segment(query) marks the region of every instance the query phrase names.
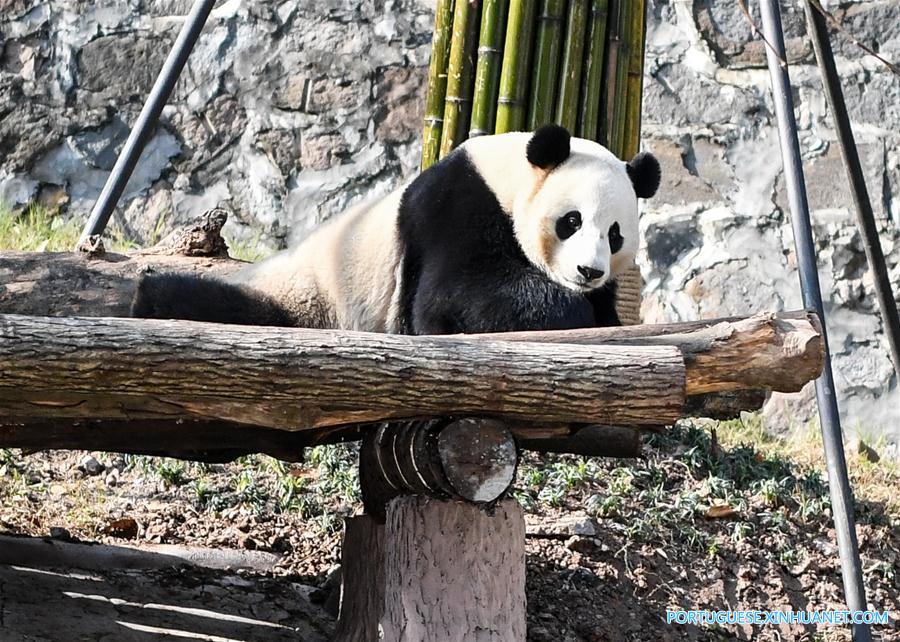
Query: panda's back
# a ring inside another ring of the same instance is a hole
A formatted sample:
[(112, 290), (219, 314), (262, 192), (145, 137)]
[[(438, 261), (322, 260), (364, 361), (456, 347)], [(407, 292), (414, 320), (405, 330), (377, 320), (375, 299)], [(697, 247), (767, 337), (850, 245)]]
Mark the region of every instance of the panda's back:
[(353, 207), (322, 224), (297, 246), (247, 268), (237, 275), (235, 280), (265, 293), (278, 301), (298, 318), (298, 323), (307, 327), (336, 328), (360, 331), (383, 332), (398, 332), (397, 303), (399, 299), (401, 252), (397, 231), (397, 211), (403, 188), (377, 201)]

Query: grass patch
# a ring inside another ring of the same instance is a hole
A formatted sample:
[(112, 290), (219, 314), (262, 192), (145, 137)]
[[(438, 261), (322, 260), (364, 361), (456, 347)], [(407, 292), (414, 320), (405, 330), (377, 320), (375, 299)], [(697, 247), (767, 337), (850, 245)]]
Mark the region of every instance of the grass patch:
[[(777, 458), (809, 471), (809, 475), (816, 475), (823, 485), (826, 477), (826, 464), (821, 433), (815, 423), (785, 435), (775, 434), (767, 430), (763, 418), (759, 415), (747, 415), (742, 419), (710, 423), (723, 446), (752, 448), (766, 458)], [(852, 489), (863, 516), (872, 516), (868, 504), (879, 504), (885, 507), (884, 513), (892, 517), (894, 525), (900, 526), (900, 495), (897, 491), (900, 486), (900, 462), (885, 457), (875, 463), (848, 447), (845, 451)], [(879, 454), (886, 451), (886, 439), (882, 437), (871, 442), (873, 447)]]
[[(0, 203), (0, 249), (43, 252), (73, 251), (80, 237), (84, 222), (80, 217), (68, 218), (60, 215), (58, 211), (34, 203), (19, 213)], [(108, 251), (119, 252), (137, 249), (139, 244), (128, 238), (120, 227), (112, 223), (107, 227), (104, 237), (104, 245)]]
[(81, 232), (81, 223), (74, 219), (65, 219), (57, 215), (56, 211), (33, 204), (20, 213), (15, 213), (7, 207), (0, 205), (0, 249), (11, 249), (27, 251), (70, 251), (75, 247)]

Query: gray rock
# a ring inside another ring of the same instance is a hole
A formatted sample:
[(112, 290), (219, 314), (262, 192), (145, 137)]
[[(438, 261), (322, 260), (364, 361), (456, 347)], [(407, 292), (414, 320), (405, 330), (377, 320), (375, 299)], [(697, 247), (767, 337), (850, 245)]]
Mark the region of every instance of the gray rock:
[(105, 466), (95, 458), (89, 455), (84, 457), (78, 465), (78, 469), (86, 475), (91, 476), (97, 476), (105, 470)]
[(552, 520), (530, 516), (526, 516), (526, 535), (530, 537), (556, 538), (567, 539), (572, 536), (589, 537), (594, 537), (598, 535), (599, 529), (595, 520), (583, 512), (575, 512), (556, 517)]
[(78, 76), (80, 88), (107, 99), (127, 100), (135, 97), (144, 98), (150, 90), (173, 42), (164, 34), (154, 34), (148, 37), (145, 33), (135, 31), (130, 33), (101, 36), (87, 43), (78, 53)]

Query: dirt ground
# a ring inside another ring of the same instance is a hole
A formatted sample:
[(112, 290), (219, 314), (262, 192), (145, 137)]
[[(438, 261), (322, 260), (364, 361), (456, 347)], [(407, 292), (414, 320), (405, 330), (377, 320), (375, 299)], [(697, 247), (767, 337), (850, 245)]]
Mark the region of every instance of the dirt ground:
[[(77, 452), (33, 453), (0, 450), (0, 532), (28, 539), (0, 539), (0, 640), (309, 640), (328, 640), (334, 617), (325, 606), (332, 588), (328, 579), (338, 563), (340, 518), (360, 510), (352, 447), (331, 447), (313, 451), (304, 464), (288, 465), (263, 457), (248, 457), (226, 465), (184, 464), (170, 460)], [(850, 640), (843, 627), (717, 627), (665, 624), (666, 609), (842, 609), (842, 590), (826, 483), (815, 467), (735, 442), (719, 443), (706, 429), (687, 424), (651, 440), (644, 459), (633, 461), (528, 456), (520, 469), (515, 495), (525, 508), (528, 527), (527, 556), (528, 639), (535, 642), (621, 640)], [(874, 629), (875, 640), (900, 641), (900, 515), (890, 500), (871, 500), (861, 493), (856, 506), (870, 608), (891, 611), (891, 623)], [(150, 547), (139, 558), (121, 550), (125, 547)], [(80, 548), (72, 542), (102, 542), (106, 548)], [(63, 557), (47, 556), (45, 547), (65, 549)], [(197, 554), (214, 548), (222, 558)]]

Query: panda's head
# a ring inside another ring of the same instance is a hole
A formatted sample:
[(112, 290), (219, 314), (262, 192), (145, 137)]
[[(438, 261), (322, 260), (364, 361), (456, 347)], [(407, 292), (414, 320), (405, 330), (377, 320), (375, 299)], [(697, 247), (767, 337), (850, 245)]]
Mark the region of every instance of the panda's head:
[(499, 164), (506, 166), (506, 174), (496, 173), (492, 180), (507, 196), (501, 200), (512, 216), (517, 239), (530, 261), (542, 269), (555, 281), (573, 290), (590, 291), (601, 287), (633, 264), (639, 240), (637, 199), (651, 197), (657, 190), (660, 180), (659, 164), (651, 154), (641, 153), (626, 164), (596, 142), (571, 137), (566, 129), (557, 125), (546, 125), (531, 135), (522, 134), (502, 135), (519, 137), (518, 144), (500, 153), (510, 154), (515, 149), (526, 157), (517, 162), (508, 157)]

